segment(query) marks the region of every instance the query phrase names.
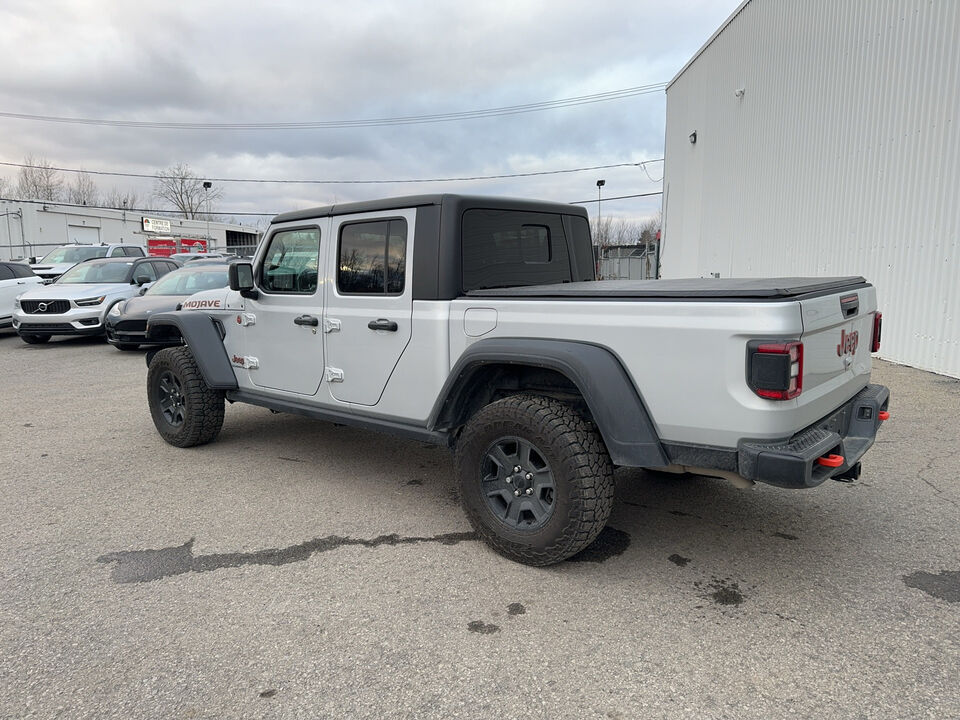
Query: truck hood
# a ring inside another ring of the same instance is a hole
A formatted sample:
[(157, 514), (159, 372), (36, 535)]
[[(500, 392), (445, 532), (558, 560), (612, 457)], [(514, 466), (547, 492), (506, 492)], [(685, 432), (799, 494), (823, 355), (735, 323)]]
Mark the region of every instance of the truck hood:
[(42, 273), (46, 275), (52, 274), (56, 274), (58, 275), (73, 267), (77, 263), (71, 262), (66, 263), (48, 264), (31, 264), (30, 267), (36, 273)]
[(115, 296), (129, 295), (139, 291), (138, 286), (125, 283), (75, 283), (66, 284), (54, 283), (29, 290), (20, 297), (24, 299), (34, 299), (38, 300), (59, 299), (74, 300), (95, 297), (102, 295)]

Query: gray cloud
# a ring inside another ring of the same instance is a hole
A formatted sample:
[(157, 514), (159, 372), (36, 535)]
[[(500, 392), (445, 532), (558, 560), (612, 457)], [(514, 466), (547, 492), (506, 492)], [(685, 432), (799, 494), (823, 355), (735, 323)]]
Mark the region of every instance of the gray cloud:
[[(415, 1), (339, 4), (298, 2), (161, 4), (89, 1), (36, 3), (7, 0), (0, 13), (0, 110), (33, 114), (139, 120), (214, 122), (308, 121), (404, 116), (488, 108), (583, 95), (669, 80), (732, 11), (737, 0), (681, 0), (668, 4), (619, 1), (588, 4), (571, 0), (465, 3)], [(423, 178), (549, 170), (662, 157), (665, 101), (660, 94), (529, 114), (424, 125), (305, 131), (184, 131), (56, 125), (0, 118), (0, 160), (17, 162), (30, 153), (62, 166), (149, 173), (181, 161), (205, 176), (342, 179)], [(597, 173), (447, 184), (305, 186), (250, 184), (224, 186), (223, 209), (278, 211), (315, 204), (421, 192), (463, 191), (572, 201), (595, 196)], [(659, 188), (637, 167), (605, 171), (605, 195), (626, 195)], [(657, 199), (604, 202), (604, 214), (641, 217), (660, 207)], [(98, 177), (102, 190), (117, 185), (149, 192), (150, 182)], [(663, 166), (652, 166), (651, 175), (659, 177)]]

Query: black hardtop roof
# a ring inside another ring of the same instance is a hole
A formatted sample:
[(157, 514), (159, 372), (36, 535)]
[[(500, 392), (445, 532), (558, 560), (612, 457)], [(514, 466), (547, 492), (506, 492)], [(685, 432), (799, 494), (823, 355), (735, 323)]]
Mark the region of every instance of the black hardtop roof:
[(580, 215), (587, 217), (586, 209), (577, 205), (548, 201), (490, 196), (467, 195), (445, 193), (405, 196), (323, 206), (279, 214), (271, 220), (272, 224), (332, 216), (434, 205), (447, 205), (459, 207), (464, 209), (489, 207), (497, 209), (535, 211)]

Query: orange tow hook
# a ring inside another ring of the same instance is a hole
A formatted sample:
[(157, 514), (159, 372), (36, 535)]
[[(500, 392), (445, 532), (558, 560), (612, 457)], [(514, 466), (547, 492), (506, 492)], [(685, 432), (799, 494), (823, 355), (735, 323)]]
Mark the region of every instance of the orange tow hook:
[(887, 411), (879, 411), (878, 416), (879, 420), (881, 421), (885, 421), (889, 419), (891, 414)]
[(843, 455), (831, 454), (826, 456), (818, 458), (816, 462), (821, 466), (832, 467), (839, 467), (844, 463), (844, 459)]

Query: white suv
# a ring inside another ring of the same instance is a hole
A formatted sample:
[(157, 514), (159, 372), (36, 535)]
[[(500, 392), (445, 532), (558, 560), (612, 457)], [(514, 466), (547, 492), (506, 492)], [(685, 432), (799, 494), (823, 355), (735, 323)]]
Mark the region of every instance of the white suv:
[(94, 259), (82, 262), (69, 269), (54, 282), (26, 292), (15, 300), (13, 325), (22, 339), (29, 344), (38, 344), (48, 341), (52, 335), (95, 335), (104, 333), (104, 319), (114, 304), (136, 295), (163, 275), (179, 267), (175, 261), (159, 258), (129, 258), (118, 257)]
[(37, 263), (31, 265), (31, 269), (46, 282), (51, 282), (78, 263), (92, 258), (123, 257), (145, 257), (144, 247), (133, 245), (110, 244), (88, 245), (73, 244), (60, 246), (49, 253)]

